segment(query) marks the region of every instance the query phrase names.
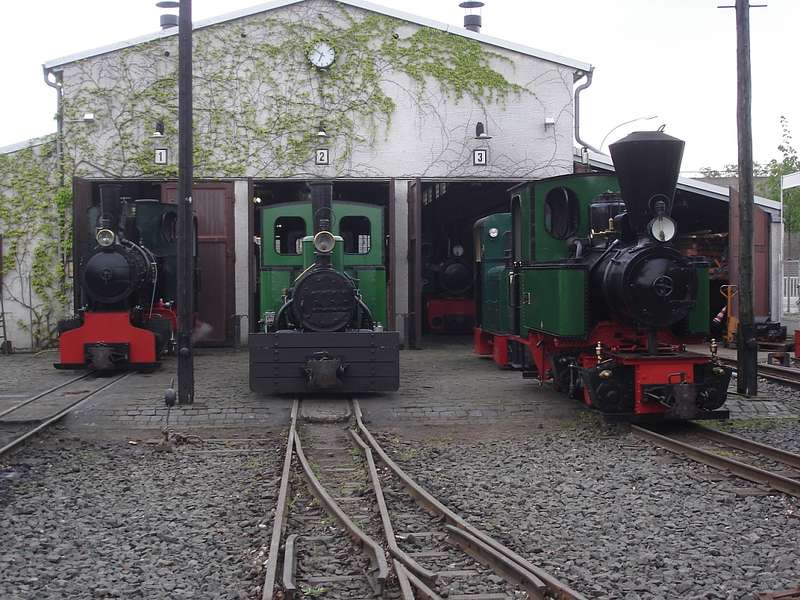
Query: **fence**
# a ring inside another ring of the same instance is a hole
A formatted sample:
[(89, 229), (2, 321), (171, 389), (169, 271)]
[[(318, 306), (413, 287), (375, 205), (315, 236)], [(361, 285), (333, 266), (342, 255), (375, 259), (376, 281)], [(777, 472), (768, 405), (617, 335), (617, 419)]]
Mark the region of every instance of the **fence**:
[(783, 290), (781, 307), (784, 314), (795, 314), (800, 313), (800, 261), (795, 260), (793, 261), (785, 261), (784, 264)]

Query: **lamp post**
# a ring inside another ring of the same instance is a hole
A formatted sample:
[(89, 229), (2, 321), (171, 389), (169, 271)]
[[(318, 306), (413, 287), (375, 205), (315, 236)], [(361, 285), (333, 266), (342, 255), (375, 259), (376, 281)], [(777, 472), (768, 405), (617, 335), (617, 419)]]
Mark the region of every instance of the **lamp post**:
[(626, 125), (642, 120), (652, 120), (658, 118), (658, 114), (645, 117), (639, 117), (622, 122), (618, 124), (608, 131), (602, 140), (599, 147), (601, 151), (606, 140), (611, 134), (619, 128)]
[[(192, 404), (194, 399), (194, 376), (192, 330), (192, 317), (194, 313), (194, 227), (192, 202), (193, 156), (192, 69), (192, 33), (191, 0), (170, 0), (156, 3), (161, 8), (178, 8), (178, 39), (179, 57), (178, 80), (178, 115), (179, 141), (178, 148), (177, 249), (177, 291), (178, 313), (177, 348), (178, 362), (178, 384), (177, 399), (179, 404)], [(166, 26), (171, 25), (171, 20), (167, 19)]]

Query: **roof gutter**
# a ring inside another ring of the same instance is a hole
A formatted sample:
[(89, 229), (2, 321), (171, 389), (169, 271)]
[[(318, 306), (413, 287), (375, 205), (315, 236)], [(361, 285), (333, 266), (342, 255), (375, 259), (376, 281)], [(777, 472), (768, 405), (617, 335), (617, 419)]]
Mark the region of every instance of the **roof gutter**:
[(574, 96), (574, 136), (577, 143), (583, 148), (587, 148), (602, 155), (600, 150), (582, 140), (580, 133), (580, 93), (591, 85), (593, 76), (594, 66), (582, 74), (586, 77), (586, 81), (575, 89)]

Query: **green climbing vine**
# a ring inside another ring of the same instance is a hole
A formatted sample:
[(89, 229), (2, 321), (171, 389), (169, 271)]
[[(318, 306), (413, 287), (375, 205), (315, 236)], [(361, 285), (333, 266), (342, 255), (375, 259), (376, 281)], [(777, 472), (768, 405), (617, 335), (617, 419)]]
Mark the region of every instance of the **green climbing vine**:
[[(475, 40), (427, 27), (419, 27), (381, 14), (351, 9), (337, 3), (317, 2), (264, 13), (199, 30), (194, 37), (194, 148), (195, 174), (199, 177), (269, 176), (297, 176), (311, 171), (319, 123), (333, 135), (338, 165), (345, 171), (356, 149), (372, 149), (381, 135), (388, 137), (399, 97), (423, 105), (427, 94), (459, 100), (467, 98), (480, 105), (504, 101), (512, 94), (532, 93), (525, 87), (509, 82), (493, 65), (513, 66), (509, 58), (490, 51)], [(99, 132), (81, 123), (71, 126), (66, 134), (67, 146), (78, 173), (111, 174), (118, 176), (175, 176), (175, 163), (159, 166), (152, 163), (155, 146), (168, 147), (177, 156), (177, 51), (175, 38), (165, 38), (74, 63), (65, 72), (65, 108), (68, 123), (86, 112), (97, 112), (111, 126)], [(311, 46), (322, 39), (337, 49), (337, 59), (329, 69), (317, 70), (306, 60)], [(151, 135), (156, 122), (164, 124), (164, 136), (155, 140)]]
[[(513, 61), (472, 39), (324, 0), (309, 1), (200, 29), (194, 37), (194, 156), (196, 177), (300, 177), (323, 173), (313, 163), (313, 151), (320, 142), (317, 134), (320, 124), (331, 136), (327, 142), (336, 158), (336, 172), (324, 171), (325, 175), (386, 176), (370, 162), (378, 142), (389, 138), (399, 106), (414, 112), (417, 126), (427, 123), (440, 127), (442, 140), (450, 139), (445, 117), (437, 113), (444, 98), (454, 105), (463, 102), (483, 116), (488, 105), (505, 103), (509, 98), (535, 95), (530, 85), (513, 84), (501, 73), (514, 71)], [(58, 172), (53, 142), (0, 157), (0, 232), (5, 237), (4, 272), (16, 274), (6, 285), (6, 296), (27, 308), (31, 317), (27, 325), (37, 346), (46, 345), (52, 338), (55, 321), (69, 308), (70, 280), (65, 268), (71, 255), (71, 177), (176, 177), (177, 148), (177, 38), (170, 36), (67, 64), (63, 69), (63, 190), (54, 182)], [(325, 40), (337, 50), (332, 67), (320, 71), (309, 64), (308, 55), (315, 42)], [(444, 142), (432, 160), (464, 161), (464, 142), (450, 148)], [(530, 173), (536, 166), (523, 161), (505, 172), (510, 176)], [(154, 164), (154, 149), (166, 147), (172, 159), (165, 165)], [(572, 72), (564, 77), (566, 111), (571, 105)], [(97, 117), (88, 123), (81, 118), (86, 111)], [(556, 67), (542, 73), (556, 72), (556, 80), (564, 75)], [(164, 135), (154, 136), (158, 123)]]
[(68, 311), (72, 284), (66, 273), (67, 258), (71, 256), (71, 215), (72, 195), (69, 187), (58, 187), (56, 180), (57, 167), (54, 141), (49, 141), (43, 144), (0, 156), (0, 232), (3, 238), (3, 293), (8, 300), (16, 303), (26, 310), (28, 318), (18, 320), (17, 325), (30, 334), (32, 346), (37, 349), (50, 345), (55, 338), (57, 320)]

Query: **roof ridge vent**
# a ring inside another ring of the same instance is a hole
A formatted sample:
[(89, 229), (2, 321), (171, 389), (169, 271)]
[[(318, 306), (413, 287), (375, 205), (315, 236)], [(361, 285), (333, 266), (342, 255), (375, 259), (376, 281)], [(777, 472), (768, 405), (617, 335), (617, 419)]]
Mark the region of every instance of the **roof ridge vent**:
[(460, 3), (459, 7), (463, 8), (466, 12), (464, 16), (464, 27), (468, 30), (479, 34), (482, 26), (482, 19), (481, 10), (484, 5), (484, 2), (477, 0), (467, 0)]

